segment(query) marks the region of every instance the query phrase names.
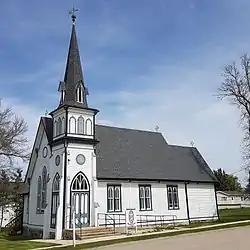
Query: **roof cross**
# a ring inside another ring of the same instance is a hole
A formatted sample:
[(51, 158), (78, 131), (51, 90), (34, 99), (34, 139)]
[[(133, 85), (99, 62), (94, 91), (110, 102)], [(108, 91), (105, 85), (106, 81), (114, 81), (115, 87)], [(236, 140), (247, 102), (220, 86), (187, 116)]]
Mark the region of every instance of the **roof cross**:
[(73, 6), (72, 10), (69, 11), (69, 13), (71, 16), (73, 24), (75, 23), (76, 17), (76, 12), (80, 10), (77, 9), (73, 7), (75, 6)]

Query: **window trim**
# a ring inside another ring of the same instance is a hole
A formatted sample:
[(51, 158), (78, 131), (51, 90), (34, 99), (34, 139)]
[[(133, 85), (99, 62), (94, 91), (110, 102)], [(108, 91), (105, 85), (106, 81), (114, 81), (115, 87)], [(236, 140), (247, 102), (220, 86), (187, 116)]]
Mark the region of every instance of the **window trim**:
[[(168, 210), (179, 210), (180, 208), (179, 193), (178, 185), (167, 185), (167, 196)], [(177, 192), (177, 205), (176, 207), (174, 206), (175, 204), (173, 196), (173, 189), (176, 188)], [(172, 202), (173, 206), (170, 206), (169, 201), (169, 188), (171, 189), (171, 193), (173, 201)]]
[(57, 135), (57, 131), (59, 131), (57, 129), (58, 127), (56, 119), (54, 122), (54, 137), (58, 136)]
[(37, 204), (36, 211), (37, 215), (39, 213), (41, 213), (41, 196), (42, 182), (42, 178), (40, 175), (37, 180)]
[[(107, 213), (115, 213), (122, 212), (122, 199), (121, 188), (121, 184), (107, 184)], [(113, 195), (112, 199), (113, 201), (113, 208), (111, 211), (109, 208), (109, 188), (113, 188)], [(119, 210), (116, 210), (115, 207), (115, 202), (116, 200), (115, 191), (117, 187), (119, 190)]]
[(58, 122), (58, 135), (61, 135), (62, 133), (62, 121), (61, 117), (59, 117)]
[(41, 211), (43, 214), (45, 207), (46, 209), (47, 202), (46, 204), (47, 198), (47, 178), (48, 172), (46, 166), (43, 167), (42, 176), (42, 181), (41, 196)]
[[(54, 222), (53, 224), (53, 220), (54, 218), (52, 217), (54, 209), (54, 205), (56, 204), (58, 205), (57, 208), (58, 210), (58, 208), (60, 204), (60, 183), (61, 179), (59, 173), (57, 172), (54, 177), (52, 184), (51, 199), (51, 206), (50, 223), (50, 228), (55, 228), (57, 223), (57, 218), (55, 215), (55, 224)], [(56, 216), (57, 214), (57, 210), (56, 212), (55, 214)]]
[[(151, 184), (140, 184), (138, 185), (139, 191), (139, 211), (153, 211), (153, 210), (152, 203), (153, 205), (152, 198), (152, 193)], [(144, 190), (144, 202), (145, 208), (142, 208), (141, 205), (141, 201), (140, 203), (141, 198), (140, 193), (141, 188), (145, 189)], [(146, 193), (146, 188), (149, 188), (150, 200), (150, 208), (147, 208), (146, 198), (147, 200)]]
[[(83, 116), (82, 115), (78, 117), (77, 122), (77, 134), (82, 135), (86, 134), (85, 133), (85, 126), (84, 125), (85, 121)], [(83, 131), (80, 131), (80, 127), (82, 130)], [(82, 124), (79, 123), (83, 122), (82, 123)], [(80, 126), (81, 125), (83, 126)]]
[[(93, 135), (93, 124), (91, 119), (89, 118), (87, 118), (85, 122), (85, 135)], [(88, 130), (90, 129), (90, 131)], [(88, 128), (89, 126), (89, 129)]]
[[(73, 116), (72, 115), (69, 119), (69, 134), (76, 134), (77, 130), (77, 122), (75, 117)], [(71, 126), (74, 122), (74, 131), (72, 131)]]
[(81, 85), (80, 84), (77, 88), (76, 92), (77, 98), (77, 102), (82, 103), (83, 103), (84, 98), (83, 97), (83, 89)]

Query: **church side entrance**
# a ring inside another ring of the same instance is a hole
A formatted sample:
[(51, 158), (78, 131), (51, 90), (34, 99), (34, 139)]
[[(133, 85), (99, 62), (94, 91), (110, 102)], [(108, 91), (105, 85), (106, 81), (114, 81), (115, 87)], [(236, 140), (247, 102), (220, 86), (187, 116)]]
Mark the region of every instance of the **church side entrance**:
[(71, 229), (73, 226), (72, 221), (73, 217), (73, 213), (75, 213), (75, 226), (76, 228), (87, 227), (90, 225), (90, 212), (89, 214), (90, 208), (90, 195), (89, 184), (87, 179), (85, 175), (81, 172), (76, 175), (71, 184), (71, 197), (70, 195), (71, 201), (71, 210), (70, 215), (71, 219), (70, 221)]

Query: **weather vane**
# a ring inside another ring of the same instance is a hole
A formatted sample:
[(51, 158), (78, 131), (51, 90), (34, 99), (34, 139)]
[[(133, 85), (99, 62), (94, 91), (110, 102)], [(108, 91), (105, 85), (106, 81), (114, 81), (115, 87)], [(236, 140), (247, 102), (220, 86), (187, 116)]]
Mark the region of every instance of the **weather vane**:
[(190, 144), (193, 148), (194, 145), (194, 141), (191, 141)]
[(72, 10), (69, 11), (69, 13), (71, 16), (73, 24), (75, 23), (76, 17), (76, 12), (80, 10), (77, 9), (73, 7), (75, 6), (73, 6)]

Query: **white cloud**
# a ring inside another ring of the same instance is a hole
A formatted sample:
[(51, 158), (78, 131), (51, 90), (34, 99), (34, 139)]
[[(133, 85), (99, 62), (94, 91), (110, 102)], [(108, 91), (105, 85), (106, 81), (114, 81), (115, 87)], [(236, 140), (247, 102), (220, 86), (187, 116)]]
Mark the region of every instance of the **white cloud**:
[[(190, 145), (190, 142), (193, 141), (204, 157), (212, 169), (223, 168), (229, 173), (238, 171), (242, 166), (242, 162), (240, 152), (241, 139), (243, 135), (239, 123), (239, 111), (233, 106), (224, 101), (218, 101), (214, 95), (214, 89), (211, 85), (219, 84), (220, 78), (217, 71), (215, 71), (209, 67), (205, 67), (201, 70), (196, 68), (176, 67), (173, 66), (168, 70), (164, 67), (154, 67), (154, 69), (143, 76), (128, 83), (127, 86), (133, 86), (133, 84), (144, 85), (144, 88), (134, 91), (127, 90), (109, 93), (101, 93), (92, 97), (95, 101), (95, 106), (100, 109), (100, 119), (111, 120), (113, 123), (128, 127), (140, 129), (153, 130), (158, 123), (160, 130), (170, 144)], [(240, 172), (238, 175), (242, 181), (245, 176), (245, 172)]]
[[(97, 121), (102, 124), (148, 130), (154, 130), (157, 123), (160, 127), (160, 130), (170, 144), (190, 145), (193, 140), (212, 169), (222, 168), (229, 172), (234, 172), (240, 169), (242, 164), (240, 152), (240, 147), (242, 134), (238, 123), (239, 115), (238, 110), (234, 107), (222, 101), (218, 101), (213, 95), (213, 91), (198, 87), (201, 81), (209, 83), (211, 79), (217, 79), (214, 72), (205, 68), (204, 70), (168, 67), (154, 67), (154, 70), (150, 71), (144, 75), (132, 80), (127, 86), (133, 86), (133, 82), (136, 81), (138, 85), (144, 84), (145, 88), (131, 91), (126, 90), (109, 93), (93, 93), (89, 98), (95, 102), (91, 106), (100, 109)], [(44, 110), (40, 110), (34, 107), (22, 104), (20, 100), (8, 98), (3, 100), (3, 104), (11, 105), (14, 111), (21, 116), (27, 121), (29, 128), (28, 135), (31, 145), (34, 140), (40, 116), (44, 114)], [(245, 173), (241, 172), (238, 176), (243, 180)], [(171, 82), (171, 87), (167, 83)]]

